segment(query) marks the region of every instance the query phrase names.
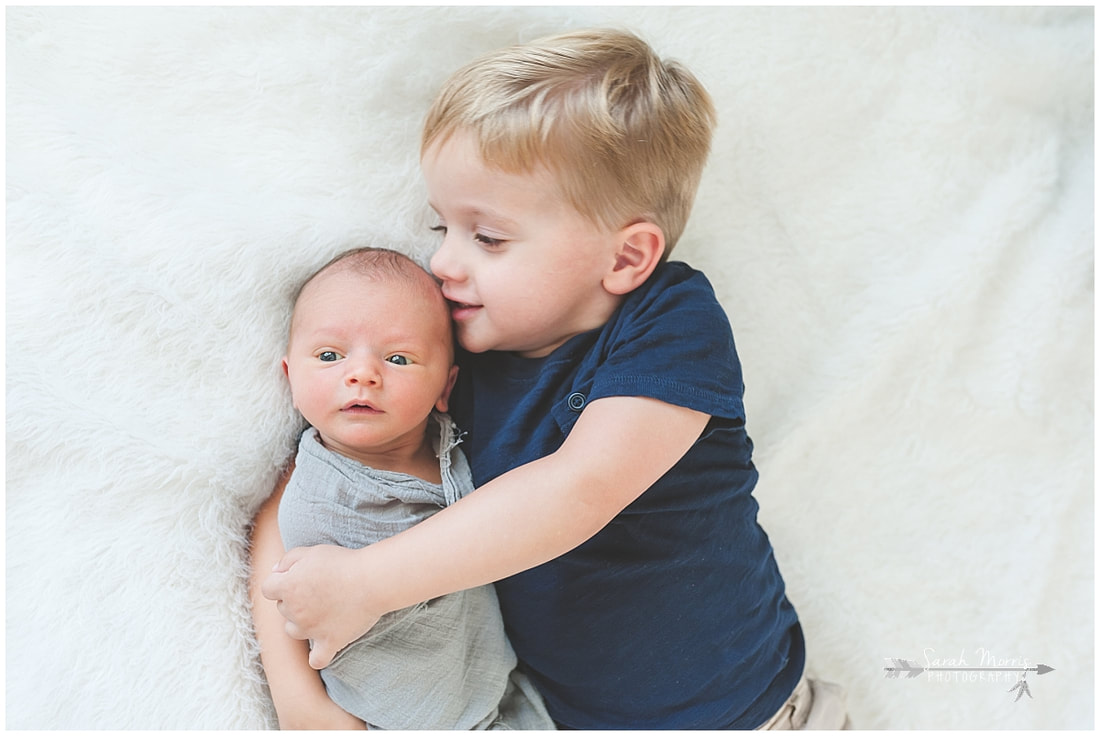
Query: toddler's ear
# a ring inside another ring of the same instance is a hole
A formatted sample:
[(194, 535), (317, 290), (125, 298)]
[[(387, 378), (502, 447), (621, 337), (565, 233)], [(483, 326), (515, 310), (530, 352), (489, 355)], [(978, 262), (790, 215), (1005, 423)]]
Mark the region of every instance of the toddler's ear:
[(611, 270), (603, 279), (603, 286), (609, 292), (616, 295), (624, 295), (639, 287), (645, 281), (660, 262), (665, 246), (663, 232), (659, 226), (650, 222), (640, 222), (626, 227), (618, 233), (618, 246), (615, 253), (615, 262)]

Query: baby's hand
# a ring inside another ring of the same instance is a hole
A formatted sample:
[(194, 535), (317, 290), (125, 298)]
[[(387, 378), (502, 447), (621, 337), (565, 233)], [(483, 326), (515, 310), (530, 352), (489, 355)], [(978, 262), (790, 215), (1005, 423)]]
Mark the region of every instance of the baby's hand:
[(318, 670), (327, 666), (338, 651), (367, 632), (382, 615), (371, 613), (364, 585), (357, 583), (364, 579), (357, 571), (357, 551), (334, 546), (323, 545), (312, 547), (291, 549), (280, 561), (262, 585), (262, 593), (268, 599), (277, 601), (278, 610), (287, 620), (286, 631), (292, 638), (311, 641), (310, 666)]

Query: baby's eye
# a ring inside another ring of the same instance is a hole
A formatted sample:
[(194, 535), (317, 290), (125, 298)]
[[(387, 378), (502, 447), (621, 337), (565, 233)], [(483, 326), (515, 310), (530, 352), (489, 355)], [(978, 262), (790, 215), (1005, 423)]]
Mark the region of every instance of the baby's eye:
[(339, 360), (341, 356), (334, 351), (328, 350), (322, 352), (318, 354), (317, 358), (323, 362), (333, 362)]
[(430, 228), (429, 229), (433, 232), (439, 233), (445, 236), (447, 232), (447, 228), (444, 224), (439, 224)]
[(409, 365), (411, 362), (407, 357), (399, 354), (394, 354), (385, 359), (388, 362), (395, 365), (402, 366)]

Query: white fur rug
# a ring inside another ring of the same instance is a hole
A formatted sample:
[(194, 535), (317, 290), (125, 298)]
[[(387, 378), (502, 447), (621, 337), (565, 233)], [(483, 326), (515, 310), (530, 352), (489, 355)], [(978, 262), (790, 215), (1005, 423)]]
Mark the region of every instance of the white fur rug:
[[(814, 673), (847, 685), (853, 721), (863, 728), (1090, 728), (1093, 724), (1093, 53), (1093, 9), (421, 7), (103, 9), (7, 8), (7, 727), (19, 729), (259, 729), (274, 725), (251, 638), (246, 588), (246, 526), (270, 488), (299, 428), (279, 368), (290, 295), (300, 279), (332, 254), (355, 243), (388, 244), (423, 258), (434, 247), (417, 168), (418, 125), (434, 91), (449, 72), (483, 50), (568, 28), (607, 24), (631, 28), (694, 69), (713, 92), (722, 121), (693, 218), (677, 255), (709, 273), (733, 322), (746, 373), (750, 429), (758, 448), (762, 513), (804, 624)], [(906, 658), (923, 667), (1055, 667), (1050, 674), (1027, 673), (1028, 695), (1016, 701), (1019, 672), (930, 672), (889, 680), (885, 658)]]

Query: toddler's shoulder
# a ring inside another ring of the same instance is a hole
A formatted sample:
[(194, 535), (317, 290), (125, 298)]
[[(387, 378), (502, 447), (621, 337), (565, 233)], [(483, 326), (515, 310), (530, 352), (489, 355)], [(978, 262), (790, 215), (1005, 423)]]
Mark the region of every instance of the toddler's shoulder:
[(712, 285), (704, 273), (682, 262), (672, 261), (659, 266), (645, 284), (632, 293), (624, 303), (621, 316), (625, 321), (642, 323), (648, 331), (654, 322), (677, 331), (729, 331), (729, 322), (725, 312), (718, 300)]
[(672, 307), (684, 304), (704, 304), (719, 306), (712, 284), (705, 274), (685, 263), (677, 261), (671, 261), (660, 265), (645, 283), (631, 294), (632, 299), (645, 304)]

